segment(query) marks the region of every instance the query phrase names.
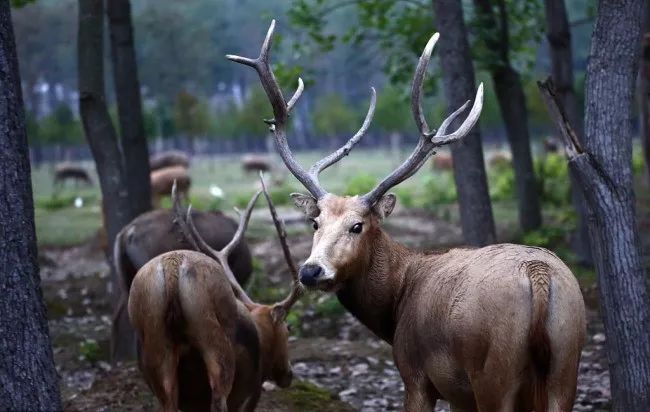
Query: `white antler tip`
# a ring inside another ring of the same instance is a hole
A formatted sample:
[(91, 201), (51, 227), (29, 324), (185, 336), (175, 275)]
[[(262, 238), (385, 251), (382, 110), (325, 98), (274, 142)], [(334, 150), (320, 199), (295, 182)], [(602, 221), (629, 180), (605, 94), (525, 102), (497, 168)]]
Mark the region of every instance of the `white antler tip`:
[(430, 56), (440, 36), (439, 32), (435, 32), (428, 41), (426, 45), (424, 50), (423, 55)]

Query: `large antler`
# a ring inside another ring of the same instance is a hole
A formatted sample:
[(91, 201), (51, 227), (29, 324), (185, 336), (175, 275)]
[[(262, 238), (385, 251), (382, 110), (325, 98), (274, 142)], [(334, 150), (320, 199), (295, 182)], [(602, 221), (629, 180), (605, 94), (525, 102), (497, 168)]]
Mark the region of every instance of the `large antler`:
[(260, 174), (260, 179), (264, 195), (267, 201), (272, 218), (274, 223), (280, 240), (284, 255), (286, 261), (292, 276), (292, 285), (289, 295), (283, 300), (274, 306), (279, 307), (283, 310), (282, 316), (285, 318), (291, 308), (303, 294), (304, 289), (299, 280), (299, 273), (291, 254), (287, 241), (287, 236), (284, 223), (279, 217), (277, 213), (271, 198), (267, 190), (262, 171)]
[(388, 190), (412, 176), (427, 160), (431, 155), (435, 154), (435, 148), (453, 143), (466, 136), (478, 120), (482, 109), (483, 97), (483, 83), (479, 85), (473, 105), (467, 117), (455, 132), (446, 135), (449, 126), (469, 105), (470, 101), (468, 101), (444, 120), (437, 132), (430, 129), (423, 113), (422, 104), (422, 92), (423, 82), (433, 49), (439, 37), (439, 33), (435, 33), (428, 42), (420, 58), (415, 73), (411, 93), (412, 112), (420, 134), (420, 139), (416, 147), (407, 160), (383, 180), (370, 192), (361, 197), (370, 206), (375, 204)]
[(273, 133), (276, 145), (282, 159), (289, 170), (317, 200), (328, 194), (319, 183), (318, 174), (347, 155), (367, 131), (374, 115), (376, 100), (376, 93), (373, 87), (372, 89), (370, 106), (362, 126), (359, 130), (345, 145), (313, 165), (308, 172), (296, 161), (289, 147), (286, 135), (286, 127), (289, 115), (304, 89), (303, 79), (298, 79), (298, 87), (293, 96), (287, 104), (270, 65), (270, 49), (275, 26), (275, 19), (270, 26), (258, 57), (254, 59), (231, 55), (225, 56), (231, 60), (251, 67), (256, 70), (273, 109), (274, 118), (266, 121)]
[(238, 245), (243, 237), (248, 225), (252, 211), (261, 192), (259, 191), (252, 197), (243, 213), (235, 209), (239, 215), (239, 222), (238, 227), (233, 237), (229, 243), (219, 251), (216, 250), (209, 246), (201, 236), (193, 223), (191, 211), (191, 205), (188, 207), (185, 219), (182, 214), (182, 210), (178, 202), (174, 186), (172, 190), (172, 196), (174, 204), (175, 220), (180, 226), (183, 233), (196, 249), (199, 250), (217, 260), (223, 268), (226, 276), (237, 297), (243, 302), (249, 304), (254, 303), (245, 292), (235, 277), (228, 262), (228, 258), (233, 249)]

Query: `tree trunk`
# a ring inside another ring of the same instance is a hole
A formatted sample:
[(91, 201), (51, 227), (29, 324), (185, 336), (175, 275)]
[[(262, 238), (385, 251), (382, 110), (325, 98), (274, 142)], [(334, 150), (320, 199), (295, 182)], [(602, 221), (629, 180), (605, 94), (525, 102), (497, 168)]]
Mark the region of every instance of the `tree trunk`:
[(519, 74), (512, 66), (509, 58), (510, 50), (508, 18), (504, 0), (497, 0), (498, 15), (494, 14), (492, 0), (474, 0), (477, 12), (481, 17), (483, 24), (492, 29), (488, 31), (484, 39), (486, 46), (498, 54), (499, 60), (489, 63), (489, 68), (493, 81), (501, 114), (505, 124), (507, 138), (511, 149), (514, 169), (520, 226), (523, 231), (529, 231), (539, 228), (542, 223), (541, 209), (530, 147), (530, 138), (528, 128), (528, 113), (524, 91)]
[[(550, 51), (553, 81), (556, 86), (558, 95), (566, 111), (569, 120), (575, 129), (578, 136), (584, 136), (584, 126), (582, 110), (579, 106), (574, 89), (574, 83), (571, 36), (564, 0), (545, 0), (547, 31), (547, 37), (550, 47)], [(571, 178), (571, 188), (572, 200), (577, 216), (577, 230), (572, 241), (572, 247), (577, 256), (580, 263), (589, 266), (593, 266), (593, 261), (589, 239), (588, 226), (586, 220), (587, 212), (584, 197), (572, 173)]]
[(492, 70), (492, 76), (500, 109), (506, 128), (506, 132), (512, 153), (520, 226), (523, 231), (535, 230), (541, 226), (542, 220), (540, 205), (530, 146), (530, 138), (528, 130), (528, 113), (522, 83), (518, 72), (508, 65), (508, 66)]
[(631, 122), (635, 80), (637, 74), (645, 4), (645, 0), (600, 0), (592, 40), (586, 82), (586, 148), (600, 168), (601, 190), (586, 198), (593, 208), (589, 221), (595, 261), (598, 274), (605, 329), (608, 339), (607, 345), (615, 411), (647, 411), (650, 404), (650, 308), (645, 272), (641, 262), (631, 166), (632, 144)]
[(130, 0), (109, 0), (106, 5), (109, 24), (114, 83), (117, 101), (122, 151), (124, 156), (128, 190), (132, 216), (137, 216), (151, 209), (151, 198), (149, 156), (148, 148), (144, 129), (140, 88), (134, 45), (134, 38), (132, 25)]
[[(631, 122), (635, 80), (638, 68), (644, 6), (644, 0), (600, 0), (592, 39), (586, 86), (586, 135), (584, 152), (579, 148), (570, 157), (570, 165), (580, 182), (589, 210), (589, 229), (599, 283), (600, 299), (606, 335), (614, 411), (647, 411), (650, 404), (650, 306), (646, 274), (641, 261), (631, 166), (632, 143)], [(565, 137), (571, 135), (564, 125), (569, 123), (566, 117), (554, 116)]]
[[(103, 0), (79, 0), (78, 63), (78, 75), (80, 99), (80, 111), (85, 134), (95, 161), (102, 193), (104, 226), (106, 230), (107, 242), (111, 251), (117, 232), (133, 218), (127, 185), (126, 163), (119, 148), (117, 137), (106, 106), (104, 88), (103, 49)], [(123, 316), (113, 330), (118, 332), (112, 336), (114, 348), (112, 352), (118, 359), (122, 359), (135, 356), (135, 344), (134, 335), (127, 319)], [(114, 302), (119, 302), (119, 291), (115, 285), (112, 290), (115, 296)], [(112, 253), (108, 253), (108, 259), (112, 269)], [(119, 284), (113, 271), (113, 285)]]
[(46, 311), (41, 292), (34, 222), (33, 198), (24, 111), (9, 1), (1, 0), (0, 5), (0, 162), (0, 248), (0, 381), (0, 410), (61, 410), (58, 377), (54, 364), (46, 316)]
[(646, 167), (645, 180), (646, 186), (650, 188), (650, 7), (646, 6), (647, 9), (645, 17), (645, 35), (642, 44), (642, 59), (639, 75), (640, 122), (640, 134)]
[[(465, 138), (451, 147), (455, 180), (458, 194), (461, 222), (465, 241), (470, 245), (479, 246), (494, 243), (496, 238), (491, 203), (489, 196), (479, 125), (477, 125)], [(443, 34), (438, 46), (445, 93), (450, 113), (475, 96), (476, 89), (473, 64), (471, 60), (466, 28), (464, 22), (461, 0), (433, 0), (433, 5), (437, 30)]]

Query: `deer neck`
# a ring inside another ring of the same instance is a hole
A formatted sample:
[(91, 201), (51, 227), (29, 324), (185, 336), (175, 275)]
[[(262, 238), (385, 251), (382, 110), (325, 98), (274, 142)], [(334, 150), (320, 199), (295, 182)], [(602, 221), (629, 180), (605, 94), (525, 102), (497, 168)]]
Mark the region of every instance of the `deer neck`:
[(259, 342), (259, 356), (260, 368), (263, 381), (271, 379), (271, 367), (274, 354), (273, 351), (274, 347), (273, 342), (273, 338), (274, 332), (272, 327), (267, 320), (260, 316), (255, 314), (254, 311), (262, 306), (257, 304), (245, 304), (251, 313), (255, 325), (257, 330)]
[(338, 299), (346, 309), (377, 336), (387, 342), (392, 344), (401, 299), (404, 288), (405, 275), (409, 258), (413, 253), (399, 243), (393, 240), (381, 229), (377, 228), (377, 234), (359, 263), (348, 269), (347, 280), (337, 292)]

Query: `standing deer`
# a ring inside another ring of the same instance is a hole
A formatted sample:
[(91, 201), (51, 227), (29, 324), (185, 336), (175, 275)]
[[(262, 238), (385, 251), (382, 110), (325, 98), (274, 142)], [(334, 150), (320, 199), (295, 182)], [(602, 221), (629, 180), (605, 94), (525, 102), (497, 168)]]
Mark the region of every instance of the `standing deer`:
[[(191, 249), (192, 245), (178, 229), (178, 225), (174, 223), (174, 211), (167, 209), (154, 209), (138, 216), (123, 228), (116, 237), (113, 248), (113, 261), (120, 288), (120, 296), (114, 312), (112, 325), (113, 329), (112, 338), (124, 336), (123, 330), (130, 330), (126, 309), (129, 291), (135, 275), (148, 261), (161, 254), (180, 249)], [(201, 236), (212, 248), (219, 249), (228, 244), (236, 232), (239, 223), (218, 211), (204, 211), (192, 210), (192, 217)], [(229, 264), (239, 284), (245, 286), (252, 272), (252, 257), (246, 241), (242, 240), (232, 250), (229, 257)], [(111, 342), (111, 359), (116, 359), (134, 352), (134, 340), (113, 340)]]
[(191, 178), (188, 169), (182, 166), (172, 166), (170, 167), (165, 167), (151, 172), (150, 177), (152, 197), (152, 202), (154, 207), (160, 207), (161, 198), (170, 195), (173, 184), (176, 182), (179, 194), (185, 198), (187, 198), (191, 184)]
[(189, 167), (189, 156), (185, 153), (181, 151), (175, 150), (170, 150), (168, 151), (162, 152), (152, 155), (149, 160), (151, 172), (164, 168), (176, 166), (187, 168)]
[(286, 234), (264, 187), (265, 194), (293, 277), (293, 286), (287, 298), (273, 305), (257, 304), (249, 298), (236, 280), (228, 263), (228, 255), (243, 237), (253, 208), (260, 192), (254, 195), (240, 219), (239, 227), (231, 242), (220, 251), (213, 250), (201, 237), (195, 227), (189, 209), (185, 223), (177, 197), (173, 195), (177, 218), (189, 240), (207, 254), (186, 250), (179, 250), (163, 254), (151, 260), (137, 274), (132, 285), (128, 305), (129, 316), (141, 342), (140, 365), (146, 381), (159, 400), (164, 411), (188, 410), (233, 411), (253, 411), (258, 403), (263, 381), (272, 380), (282, 387), (290, 386), (293, 376), (288, 357), (288, 329), (285, 321), (289, 310), (302, 294), (302, 287), (286, 241)]
[(405, 411), (432, 411), (438, 399), (447, 399), (454, 410), (473, 411), (571, 411), (575, 395), (578, 365), (585, 334), (585, 309), (578, 283), (568, 267), (553, 253), (542, 248), (503, 244), (471, 249), (463, 248), (428, 254), (410, 250), (390, 238), (380, 226), (381, 221), (391, 214), (397, 198), (388, 191), (414, 174), (438, 148), (461, 140), (477, 122), (482, 109), (483, 89), (480, 84), (471, 111), (456, 131), (448, 133), (449, 126), (469, 105), (469, 101), (445, 119), (437, 131), (430, 129), (423, 114), (421, 100), (423, 80), (438, 34), (433, 35), (427, 44), (417, 66), (411, 92), (412, 111), (421, 138), (409, 158), (368, 193), (360, 196), (344, 197), (329, 193), (319, 184), (318, 174), (347, 155), (365, 132), (374, 110), (374, 94), (364, 126), (345, 145), (305, 171), (295, 159), (288, 145), (286, 134), (288, 116), (303, 90), (302, 81), (293, 97), (286, 103), (269, 63), (269, 51), (275, 24), (273, 21), (257, 59), (229, 56), (230, 60), (255, 68), (273, 109), (274, 118), (268, 121), (281, 157), (289, 170), (312, 195), (292, 194), (294, 202), (314, 224), (315, 231), (311, 253), (299, 272), (301, 282), (309, 288), (333, 292), (350, 312), (379, 337), (393, 346), (393, 357), (405, 385)]
[(63, 162), (56, 165), (54, 169), (54, 186), (62, 187), (66, 180), (72, 180), (76, 186), (81, 180), (87, 187), (93, 186), (93, 182), (87, 170), (83, 166), (68, 162)]

